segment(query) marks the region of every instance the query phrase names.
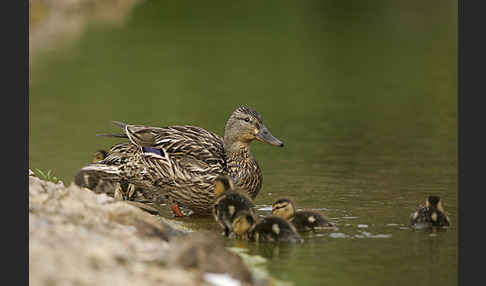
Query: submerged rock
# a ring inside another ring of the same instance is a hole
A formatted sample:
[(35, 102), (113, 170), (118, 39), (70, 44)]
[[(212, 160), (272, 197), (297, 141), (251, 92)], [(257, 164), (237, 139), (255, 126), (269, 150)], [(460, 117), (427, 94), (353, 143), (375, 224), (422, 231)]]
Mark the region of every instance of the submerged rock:
[(199, 271), (201, 275), (206, 277), (205, 273), (218, 273), (222, 274), (227, 273), (232, 278), (251, 284), (254, 282), (250, 271), (244, 263), (240, 256), (228, 250), (224, 247), (223, 243), (219, 237), (212, 233), (206, 232), (198, 232), (186, 237), (171, 242), (167, 261), (169, 265), (181, 267), (185, 269), (191, 269)]
[(151, 215), (124, 201), (118, 201), (104, 194), (98, 194), (73, 184), (66, 188), (62, 182), (56, 184), (42, 180), (29, 174), (29, 277), (31, 285), (205, 285), (209, 285), (205, 273), (225, 273), (247, 285), (253, 285), (249, 270), (237, 255), (224, 248), (219, 238), (210, 234), (188, 233), (181, 225), (159, 216)]

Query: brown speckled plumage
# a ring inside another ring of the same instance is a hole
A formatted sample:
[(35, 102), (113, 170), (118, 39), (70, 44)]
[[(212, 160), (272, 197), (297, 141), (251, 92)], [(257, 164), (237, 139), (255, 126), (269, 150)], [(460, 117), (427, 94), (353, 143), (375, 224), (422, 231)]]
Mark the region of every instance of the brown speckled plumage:
[[(125, 180), (137, 186), (147, 189), (156, 194), (166, 196), (172, 201), (180, 206), (188, 208), (199, 214), (210, 214), (213, 201), (213, 182), (218, 175), (227, 174), (234, 180), (235, 187), (245, 191), (253, 200), (261, 189), (263, 177), (261, 170), (249, 149), (250, 142), (255, 139), (277, 146), (283, 146), (282, 142), (272, 136), (263, 123), (261, 116), (255, 110), (245, 107), (234, 110), (226, 125), (224, 138), (200, 127), (188, 126), (151, 127), (138, 125), (129, 125), (117, 122), (122, 128), (130, 143), (117, 144), (110, 149), (106, 158), (102, 161), (85, 166), (82, 171), (97, 174), (105, 179), (116, 181)], [(157, 152), (148, 151), (142, 147), (148, 147)]]

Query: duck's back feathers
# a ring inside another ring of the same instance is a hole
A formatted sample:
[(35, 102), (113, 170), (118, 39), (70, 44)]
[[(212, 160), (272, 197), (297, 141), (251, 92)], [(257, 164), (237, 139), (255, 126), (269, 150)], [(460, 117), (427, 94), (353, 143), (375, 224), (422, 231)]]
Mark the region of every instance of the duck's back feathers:
[[(227, 173), (225, 161), (223, 142), (220, 137), (199, 127), (187, 126), (175, 126), (164, 128), (149, 128), (151, 132), (146, 132), (148, 128), (137, 128), (137, 126), (127, 125), (126, 130), (133, 133), (127, 133), (132, 143), (123, 143), (113, 146), (105, 159), (99, 162), (85, 166), (82, 171), (96, 173), (105, 179), (112, 180), (124, 179), (140, 187), (155, 189), (172, 197), (176, 203), (190, 208), (199, 213), (210, 213), (210, 206), (213, 199), (212, 190), (212, 183), (217, 175)], [(142, 145), (132, 144), (134, 142)]]

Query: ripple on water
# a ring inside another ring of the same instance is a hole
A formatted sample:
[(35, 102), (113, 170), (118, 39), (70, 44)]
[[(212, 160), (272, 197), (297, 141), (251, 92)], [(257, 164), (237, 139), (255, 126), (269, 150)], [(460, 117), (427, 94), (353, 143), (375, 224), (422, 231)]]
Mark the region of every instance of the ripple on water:
[(330, 236), (328, 237), (337, 238), (347, 238), (351, 236), (344, 234), (346, 233), (332, 233), (328, 235)]
[(390, 234), (373, 234), (369, 232), (363, 231), (361, 231), (361, 234), (354, 235), (354, 237), (359, 238), (389, 238), (393, 236)]
[(335, 209), (321, 208), (313, 208), (310, 210), (317, 211), (338, 211)]
[(257, 206), (257, 210), (262, 211), (272, 211), (272, 207), (268, 205), (260, 205), (262, 206)]

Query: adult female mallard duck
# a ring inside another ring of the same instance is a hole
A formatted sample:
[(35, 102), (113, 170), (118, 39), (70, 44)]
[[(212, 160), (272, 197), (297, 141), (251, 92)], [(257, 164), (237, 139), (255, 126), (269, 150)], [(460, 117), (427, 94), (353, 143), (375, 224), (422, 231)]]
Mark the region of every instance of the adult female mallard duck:
[(130, 140), (130, 144), (120, 144), (111, 148), (107, 157), (102, 161), (85, 166), (82, 171), (98, 173), (103, 177), (116, 181), (125, 180), (137, 186), (148, 189), (155, 194), (166, 196), (176, 206), (186, 207), (199, 214), (211, 214), (211, 207), (214, 201), (213, 188), (214, 179), (219, 175), (228, 174), (234, 181), (235, 187), (247, 193), (251, 199), (255, 198), (261, 189), (263, 176), (260, 167), (250, 151), (250, 143), (255, 140), (282, 147), (283, 143), (272, 135), (263, 123), (262, 117), (253, 109), (246, 107), (240, 107), (233, 111), (226, 124), (224, 138), (200, 127), (186, 126), (153, 127), (137, 125), (132, 125), (116, 122), (123, 130), (125, 134), (108, 136), (126, 137)]
[(310, 231), (316, 228), (329, 227), (334, 227), (335, 225), (322, 215), (319, 212), (303, 210), (305, 211), (296, 211), (295, 205), (293, 201), (287, 198), (283, 198), (275, 201), (272, 205), (272, 215), (282, 218), (289, 221), (296, 227), (297, 231)]
[(215, 179), (214, 186), (214, 194), (216, 199), (213, 205), (213, 216), (215, 220), (224, 230), (224, 236), (230, 236), (233, 232), (232, 224), (235, 218), (240, 212), (247, 211), (254, 215), (254, 205), (251, 199), (244, 193), (234, 188), (233, 181), (228, 175), (220, 175)]
[(432, 195), (427, 198), (425, 202), (425, 206), (421, 206), (414, 212), (410, 215), (409, 222), (409, 226), (414, 229), (429, 229), (435, 227), (447, 227), (450, 225), (450, 221), (447, 215), (445, 214), (441, 198), (437, 196)]
[(245, 211), (238, 214), (233, 223), (233, 228), (236, 235), (251, 241), (262, 242), (303, 242), (303, 240), (297, 232), (295, 227), (287, 221), (281, 218), (273, 216), (268, 216), (258, 221), (254, 215), (249, 212)]

